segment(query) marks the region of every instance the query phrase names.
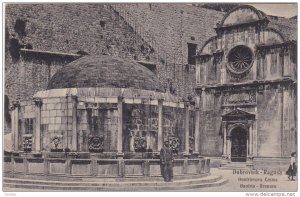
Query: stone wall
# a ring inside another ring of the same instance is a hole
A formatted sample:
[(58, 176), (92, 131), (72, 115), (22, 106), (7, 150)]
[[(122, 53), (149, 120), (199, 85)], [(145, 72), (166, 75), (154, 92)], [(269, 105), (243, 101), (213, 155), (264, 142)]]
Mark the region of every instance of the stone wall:
[[(95, 55), (106, 54), (136, 60), (153, 61), (153, 50), (133, 32), (132, 28), (125, 23), (118, 15), (113, 12), (107, 4), (6, 4), (5, 33), (6, 37), (5, 56), (5, 95), (8, 95), (8, 100), (10, 103), (15, 100), (24, 100), (31, 99), (35, 92), (46, 89), (49, 80), (54, 74), (59, 69), (64, 65), (80, 57), (77, 53), (82, 55), (87, 54)], [(34, 51), (29, 53), (19, 50), (23, 48)], [(66, 55), (74, 53), (73, 56)], [(40, 51), (45, 51), (45, 53), (40, 53)]]
[(50, 98), (41, 100), (43, 103), (41, 109), (41, 122), (42, 150), (51, 151), (49, 150), (54, 149), (54, 140), (57, 136), (57, 141), (59, 142), (58, 149), (71, 148), (72, 126), (72, 109), (73, 105), (72, 100), (69, 96), (68, 98)]
[(125, 104), (123, 109), (124, 109), (123, 121), (124, 125), (124, 152), (140, 152), (147, 151), (145, 152), (159, 151), (157, 149), (158, 137), (157, 139), (158, 127), (158, 107), (154, 105), (136, 104)]
[(129, 4), (121, 4), (121, 6), (135, 18), (140, 25), (141, 23), (144, 30), (150, 34), (153, 35), (158, 45), (160, 45), (162, 49), (168, 53), (167, 62), (176, 62), (177, 64), (184, 65), (188, 63), (188, 43), (193, 43), (201, 47), (207, 39), (216, 34), (213, 28), (217, 21), (221, 20), (223, 13), (221, 12), (193, 6), (181, 3), (174, 4), (168, 3), (151, 3), (135, 4), (131, 3)]
[(222, 113), (221, 106), (221, 98), (220, 96), (216, 97), (213, 93), (209, 92), (204, 92), (201, 99), (200, 110), (200, 144), (200, 155), (211, 156), (221, 156), (222, 154), (222, 144), (223, 146), (222, 136), (220, 135), (221, 123), (221, 116), (223, 112)]
[(281, 157), (282, 141), (282, 121), (283, 123), (282, 116), (282, 104), (283, 106), (282, 97), (282, 91), (274, 89), (265, 90), (262, 94), (258, 94), (258, 98), (259, 102), (257, 106), (257, 117), (258, 125), (257, 129), (258, 129), (257, 137), (258, 141), (258, 156), (265, 157)]
[[(22, 48), (32, 49), (38, 51), (47, 51), (63, 53), (98, 54), (107, 54), (124, 58), (147, 61), (151, 61), (157, 64), (159, 77), (166, 86), (166, 78), (172, 78), (172, 86), (175, 93), (184, 97), (187, 95), (193, 95), (195, 82), (194, 68), (186, 67), (187, 61), (187, 43), (192, 43), (200, 45), (209, 37), (215, 33), (211, 27), (207, 31), (203, 31), (203, 26), (214, 26), (214, 21), (212, 17), (221, 18), (222, 14), (219, 12), (182, 4), (122, 4), (122, 6), (130, 11), (134, 10), (134, 16), (137, 21), (145, 26), (168, 54), (165, 62), (159, 61), (156, 54), (161, 54), (158, 51), (154, 52), (149, 45), (138, 37), (138, 32), (134, 32), (132, 27), (127, 24), (126, 21), (112, 10), (109, 4), (7, 4), (6, 9), (5, 27), (6, 33), (6, 51), (5, 55), (6, 65), (6, 81), (5, 79), (6, 90), (5, 94), (8, 95), (10, 100), (21, 99), (28, 99), (35, 92), (44, 88), (48, 80), (45, 75), (47, 68), (39, 62), (25, 60), (20, 56), (19, 49)], [(59, 61), (54, 64), (60, 66), (65, 64)], [(52, 69), (50, 77), (54, 74), (56, 69)]]
[[(49, 79), (47, 63), (51, 65), (51, 70), (50, 77), (63, 65), (71, 61), (55, 60), (57, 61), (44, 62), (50, 58), (37, 53), (33, 55), (36, 57), (28, 59), (26, 54), (22, 56), (20, 53), (20, 48), (32, 49), (38, 51), (48, 51), (60, 53), (74, 53), (98, 55), (103, 53), (124, 58), (140, 60), (149, 60), (153, 59), (153, 53), (147, 44), (139, 39), (133, 32), (131, 28), (112, 11), (108, 5), (104, 4), (8, 4), (6, 8), (5, 26), (7, 38), (6, 42), (5, 65), (5, 86), (6, 84), (5, 94), (8, 95), (10, 100), (16, 100), (18, 96), (20, 100), (28, 99), (36, 92), (45, 88)], [(36, 58), (42, 59), (37, 62)]]
[[(134, 10), (133, 17), (151, 33), (168, 54), (166, 58), (159, 58), (162, 52), (153, 50), (145, 41), (140, 38), (138, 31), (134, 31), (133, 27), (127, 24), (125, 20), (112, 10), (109, 4), (6, 4), (5, 29), (5, 93), (8, 97), (10, 102), (17, 99), (24, 100), (30, 99), (35, 92), (45, 89), (49, 80), (57, 70), (67, 63), (79, 57), (74, 57), (67, 60), (56, 57), (66, 53), (73, 53), (98, 55), (103, 53), (129, 59), (155, 62), (157, 66), (157, 75), (165, 87), (170, 86), (170, 91), (186, 98), (194, 95), (194, 88), (195, 80), (194, 67), (186, 66), (187, 62), (187, 43), (193, 43), (199, 46), (214, 33), (212, 27), (203, 32), (203, 27), (214, 25), (213, 17), (221, 18), (222, 13), (183, 4), (121, 4), (130, 12)], [(44, 51), (57, 52), (58, 54), (49, 54), (31, 53), (29, 59), (27, 53), (20, 52), (21, 48), (37, 51)], [(167, 81), (167, 77), (172, 80)]]
[[(129, 13), (133, 17), (146, 33), (153, 36), (156, 42), (155, 44), (160, 47), (159, 55), (166, 60), (167, 68), (167, 77), (171, 78), (172, 84), (176, 91), (176, 93), (185, 98), (190, 95), (194, 97), (195, 77), (195, 66), (187, 66), (188, 62), (188, 43), (196, 44), (199, 49), (203, 46), (206, 40), (216, 34), (213, 28), (217, 22), (220, 21), (223, 16), (222, 12), (207, 9), (193, 6), (181, 3), (174, 4), (166, 3), (151, 3), (135, 4), (131, 3), (129, 4), (119, 4), (120, 7)], [(166, 58), (162, 55), (166, 53)]]

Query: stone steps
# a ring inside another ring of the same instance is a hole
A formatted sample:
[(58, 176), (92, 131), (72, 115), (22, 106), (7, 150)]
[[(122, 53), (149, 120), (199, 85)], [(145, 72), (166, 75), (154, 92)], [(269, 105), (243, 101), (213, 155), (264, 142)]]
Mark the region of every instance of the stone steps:
[[(99, 182), (126, 182), (147, 181), (163, 181), (163, 179), (161, 175), (148, 176), (149, 177), (140, 176), (134, 175), (136, 176), (127, 176), (122, 178), (116, 177), (103, 177), (98, 176), (94, 177), (86, 176), (77, 176), (71, 175), (73, 176), (61, 175), (47, 175), (47, 176), (35, 174), (25, 175), (22, 173), (14, 173), (16, 174), (12, 175), (9, 173), (4, 173), (4, 177), (10, 178), (21, 179), (39, 180), (56, 181), (66, 181), (66, 182), (70, 181), (74, 182), (78, 181), (91, 182), (95, 181)], [(190, 174), (174, 175), (174, 180), (194, 179), (206, 177), (210, 175), (210, 173), (205, 173), (201, 174)]]
[(247, 164), (243, 162), (233, 162), (231, 163), (230, 163), (220, 167), (219, 169), (227, 170), (240, 169), (244, 170), (248, 170), (250, 169), (249, 166), (245, 165)]
[(217, 176), (212, 175), (204, 177), (184, 179), (182, 180), (175, 180), (172, 182), (156, 181), (148, 180), (142, 181), (122, 182), (115, 182), (109, 181), (104, 183), (103, 180), (87, 182), (83, 181), (78, 182), (72, 181), (54, 181), (34, 180), (24, 179), (8, 178), (4, 178), (3, 181), (4, 181), (3, 186), (5, 188), (22, 188), (25, 192), (27, 188), (28, 189), (43, 190), (66, 191), (158, 191), (162, 190), (166, 191), (191, 189), (198, 188), (219, 186), (227, 183), (227, 180), (222, 178), (222, 176)]

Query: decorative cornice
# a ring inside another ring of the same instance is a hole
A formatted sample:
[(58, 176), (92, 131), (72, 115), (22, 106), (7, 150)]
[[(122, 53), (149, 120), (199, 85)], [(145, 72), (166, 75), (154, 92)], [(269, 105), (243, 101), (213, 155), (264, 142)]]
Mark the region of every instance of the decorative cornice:
[(196, 85), (196, 91), (204, 90), (203, 89), (204, 87), (205, 91), (207, 89), (213, 89), (231, 87), (248, 86), (255, 86), (264, 84), (281, 83), (291, 83), (296, 84), (297, 82), (293, 79), (290, 77), (284, 77), (284, 78), (272, 80), (255, 80), (242, 83), (231, 83), (223, 84), (205, 85), (202, 84)]
[(291, 47), (297, 46), (297, 42), (295, 41), (288, 41), (281, 43), (277, 43), (265, 45), (266, 44), (257, 44), (255, 47), (257, 51), (262, 51), (262, 50), (264, 51), (275, 48), (279, 48), (286, 49), (291, 46), (293, 46)]
[(222, 26), (218, 26), (214, 28), (217, 34), (218, 34), (223, 31), (229, 29), (234, 29), (238, 27), (242, 27), (254, 25), (260, 26), (261, 25), (265, 25), (269, 23), (269, 20), (267, 18), (263, 18), (263, 19), (258, 20), (245, 23), (233, 24), (234, 25)]

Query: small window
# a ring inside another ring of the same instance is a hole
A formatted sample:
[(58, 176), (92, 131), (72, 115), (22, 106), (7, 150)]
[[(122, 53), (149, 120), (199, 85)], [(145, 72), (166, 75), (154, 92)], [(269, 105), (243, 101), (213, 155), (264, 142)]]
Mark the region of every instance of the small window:
[(33, 119), (31, 118), (27, 118), (29, 119), (25, 119), (25, 134), (33, 134)]
[(197, 44), (188, 43), (188, 64), (193, 65), (197, 64), (196, 63), (196, 60), (194, 56), (196, 55)]
[(104, 21), (100, 21), (100, 25), (103, 29), (105, 26), (106, 22)]

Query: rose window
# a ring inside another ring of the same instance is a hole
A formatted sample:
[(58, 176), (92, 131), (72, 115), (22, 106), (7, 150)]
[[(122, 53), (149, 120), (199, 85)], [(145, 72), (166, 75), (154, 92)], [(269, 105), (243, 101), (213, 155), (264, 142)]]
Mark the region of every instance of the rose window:
[(236, 74), (241, 74), (247, 71), (251, 68), (253, 60), (253, 55), (251, 49), (245, 46), (238, 46), (234, 48), (229, 52), (228, 59), (229, 63), (228, 66), (229, 71)]

